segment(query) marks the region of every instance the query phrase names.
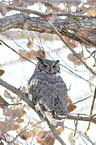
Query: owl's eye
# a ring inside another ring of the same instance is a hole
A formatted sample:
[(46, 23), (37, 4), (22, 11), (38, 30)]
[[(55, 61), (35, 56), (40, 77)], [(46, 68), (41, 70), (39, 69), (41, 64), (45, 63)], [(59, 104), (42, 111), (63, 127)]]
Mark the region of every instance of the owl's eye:
[(56, 68), (57, 66), (58, 65), (53, 65), (53, 68)]
[(56, 60), (53, 66), (53, 68), (57, 68), (58, 66), (59, 60)]
[(42, 65), (42, 68), (46, 68), (48, 66), (46, 65)]

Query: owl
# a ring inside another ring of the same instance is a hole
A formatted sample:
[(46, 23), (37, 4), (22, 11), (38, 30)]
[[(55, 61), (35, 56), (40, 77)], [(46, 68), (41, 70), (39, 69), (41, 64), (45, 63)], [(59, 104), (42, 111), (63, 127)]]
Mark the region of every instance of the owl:
[(36, 107), (39, 106), (39, 110), (43, 113), (44, 112), (50, 112), (51, 116), (56, 119), (61, 118), (66, 116), (68, 112), (67, 103), (67, 88), (65, 83), (62, 79), (58, 74), (60, 73), (59, 60), (54, 61), (38, 57), (37, 56), (38, 62), (36, 66), (35, 70), (33, 74), (29, 80), (28, 83), (28, 95), (31, 99), (31, 100)]

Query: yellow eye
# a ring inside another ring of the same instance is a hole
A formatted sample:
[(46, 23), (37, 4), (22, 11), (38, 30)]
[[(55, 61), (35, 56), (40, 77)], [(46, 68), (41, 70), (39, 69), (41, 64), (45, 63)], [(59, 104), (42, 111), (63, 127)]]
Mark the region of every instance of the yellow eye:
[(53, 68), (56, 68), (57, 66), (58, 65), (53, 65)]
[(46, 65), (42, 65), (43, 68), (46, 68), (48, 66)]

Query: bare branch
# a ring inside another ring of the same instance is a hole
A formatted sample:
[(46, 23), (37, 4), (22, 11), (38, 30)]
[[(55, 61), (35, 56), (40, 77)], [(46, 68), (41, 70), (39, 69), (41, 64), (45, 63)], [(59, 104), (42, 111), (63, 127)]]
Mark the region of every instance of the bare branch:
[(81, 135), (85, 138), (93, 145), (95, 145), (90, 138), (80, 131), (76, 130), (73, 129), (66, 126), (64, 126), (64, 127), (73, 131), (75, 131), (80, 135)]
[(77, 104), (78, 103), (86, 100), (92, 97), (91, 95), (87, 97), (78, 101), (77, 101), (72, 104)]
[(35, 66), (36, 64), (35, 63), (23, 56), (11, 47), (3, 41), (0, 39), (0, 43), (1, 42), (9, 48), (14, 52), (26, 60), (34, 64)]
[[(43, 18), (35, 17), (29, 17), (28, 15), (18, 14), (17, 15), (13, 15), (5, 17), (0, 19), (0, 32), (3, 32), (12, 28), (19, 28), (24, 30), (35, 31), (42, 33), (46, 33), (55, 34), (54, 30), (50, 26), (44, 19), (44, 16), (41, 17)], [(84, 36), (78, 37), (75, 35), (74, 35), (73, 31), (76, 32), (78, 32), (78, 28), (80, 31), (89, 30), (91, 31), (94, 36), (95, 34), (95, 28), (96, 28), (95, 24), (95, 20), (81, 19), (76, 19), (73, 18), (69, 19), (51, 19), (51, 21), (59, 32), (63, 35), (68, 36), (68, 37), (77, 41), (93, 45), (94, 46), (96, 46), (96, 41), (92, 40), (87, 37), (82, 37)], [(72, 33), (71, 31), (69, 32), (68, 30), (72, 30)]]
[[(13, 86), (4, 81), (0, 78), (0, 85), (2, 85), (3, 86), (17, 95), (21, 98), (21, 100), (25, 101), (34, 111), (36, 111), (36, 113), (41, 117), (43, 117), (41, 113), (39, 112), (37, 112), (34, 105), (33, 104), (31, 100), (30, 102), (30, 99), (23, 93), (19, 90)], [(96, 124), (96, 118), (94, 117), (95, 118), (91, 117), (86, 117), (80, 116), (66, 115), (68, 116), (63, 118), (65, 119), (78, 120), (84, 121), (88, 121), (92, 122)], [(45, 120), (47, 121), (46, 117)]]
[(66, 118), (66, 119), (79, 120), (84, 121), (88, 121), (92, 122), (96, 124), (96, 118), (91, 117), (87, 117), (79, 116), (68, 115)]
[(1, 85), (11, 91), (17, 95), (21, 98), (21, 100), (25, 101), (36, 113), (46, 121), (53, 134), (56, 138), (62, 145), (66, 145), (64, 142), (59, 136), (57, 132), (52, 124), (50, 124), (49, 120), (45, 117), (44, 119), (43, 115), (38, 111), (36, 111), (34, 104), (33, 104), (31, 100), (30, 102), (30, 99), (23, 93), (19, 90), (13, 86), (9, 84), (1, 79), (0, 80), (0, 85)]
[(96, 19), (96, 16), (91, 15), (87, 15), (75, 13), (68, 13), (64, 12), (60, 13), (54, 13), (44, 14), (44, 13), (33, 10), (28, 9), (19, 7), (14, 5), (7, 5), (7, 7), (6, 5), (7, 9), (14, 10), (16, 10), (28, 13), (29, 15), (30, 13), (40, 16), (41, 17), (45, 16), (43, 17), (48, 17), (61, 16), (67, 16), (78, 17), (87, 18)]
[(0, 105), (5, 106), (16, 105), (22, 104), (23, 103), (18, 103), (10, 104), (6, 104), (0, 103)]
[(96, 73), (93, 69), (89, 67), (85, 61), (78, 55), (77, 54), (71, 47), (67, 42), (65, 39), (64, 41), (64, 39), (57, 29), (55, 27), (51, 22), (52, 21), (48, 20), (45, 16), (44, 20), (45, 18), (46, 22), (48, 22), (54, 30), (57, 35), (59, 36), (62, 41), (73, 53), (85, 66), (87, 69), (91, 71), (91, 74), (92, 72), (95, 76), (96, 74)]
[[(90, 114), (91, 117), (92, 115), (92, 113), (95, 101), (96, 97), (96, 87), (94, 93), (94, 94), (91, 107)], [(86, 130), (86, 134), (89, 129), (90, 127), (90, 122), (89, 121), (88, 128)]]
[[(0, 41), (14, 52), (26, 60), (36, 65), (35, 63), (23, 56), (11, 47), (2, 40), (0, 38)], [(77, 76), (90, 84), (90, 82), (84, 78), (74, 72), (67, 67), (61, 64), (60, 63), (61, 66), (66, 68), (68, 70), (73, 74)], [(11, 63), (19, 62), (19, 60), (14, 61), (10, 62)], [(6, 65), (10, 63), (6, 63), (2, 65), (0, 65), (1, 66)], [(90, 85), (95, 86), (93, 84)]]

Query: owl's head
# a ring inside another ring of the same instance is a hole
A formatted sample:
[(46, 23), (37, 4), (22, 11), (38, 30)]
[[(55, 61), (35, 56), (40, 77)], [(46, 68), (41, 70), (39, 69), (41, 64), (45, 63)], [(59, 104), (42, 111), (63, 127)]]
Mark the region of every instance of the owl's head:
[(46, 73), (50, 74), (50, 75), (59, 73), (60, 72), (59, 61), (59, 60), (54, 61), (42, 58), (38, 57), (37, 56), (38, 61), (37, 66), (38, 71), (46, 72)]

